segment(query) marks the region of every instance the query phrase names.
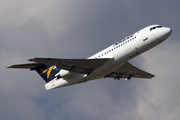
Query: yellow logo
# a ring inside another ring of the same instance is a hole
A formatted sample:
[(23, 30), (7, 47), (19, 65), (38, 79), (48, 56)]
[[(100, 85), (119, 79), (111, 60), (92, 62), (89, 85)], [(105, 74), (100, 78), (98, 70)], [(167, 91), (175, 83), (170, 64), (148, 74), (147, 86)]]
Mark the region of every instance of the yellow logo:
[(41, 75), (47, 72), (47, 79), (48, 79), (52, 70), (54, 66), (52, 66), (48, 68), (41, 73), (39, 74)]

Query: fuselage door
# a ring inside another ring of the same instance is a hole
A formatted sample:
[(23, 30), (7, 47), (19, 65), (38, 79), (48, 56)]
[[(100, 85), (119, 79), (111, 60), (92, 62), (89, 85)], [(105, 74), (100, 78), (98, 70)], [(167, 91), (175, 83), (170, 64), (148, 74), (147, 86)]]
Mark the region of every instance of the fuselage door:
[(145, 41), (148, 39), (148, 38), (146, 34), (146, 30), (143, 30), (141, 33), (142, 36), (142, 40)]

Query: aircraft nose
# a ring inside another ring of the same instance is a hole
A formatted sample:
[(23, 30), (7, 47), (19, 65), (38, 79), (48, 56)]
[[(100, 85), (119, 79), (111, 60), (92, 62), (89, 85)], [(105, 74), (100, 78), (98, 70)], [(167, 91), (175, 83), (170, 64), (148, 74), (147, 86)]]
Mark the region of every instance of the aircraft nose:
[(171, 35), (172, 31), (172, 29), (167, 27), (163, 29), (163, 36), (167, 38)]
[(164, 28), (159, 28), (155, 33), (155, 37), (158, 39), (163, 39), (164, 40), (168, 38), (171, 34), (172, 33), (172, 29), (167, 27), (162, 27)]

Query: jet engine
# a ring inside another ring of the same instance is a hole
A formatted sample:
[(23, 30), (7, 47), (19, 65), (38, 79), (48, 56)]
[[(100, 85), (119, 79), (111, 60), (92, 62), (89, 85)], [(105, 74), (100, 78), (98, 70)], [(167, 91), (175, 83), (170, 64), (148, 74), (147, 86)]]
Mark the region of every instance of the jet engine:
[(66, 76), (72, 72), (65, 70), (61, 69), (60, 72), (55, 75), (55, 77), (59, 78), (57, 79), (62, 78)]

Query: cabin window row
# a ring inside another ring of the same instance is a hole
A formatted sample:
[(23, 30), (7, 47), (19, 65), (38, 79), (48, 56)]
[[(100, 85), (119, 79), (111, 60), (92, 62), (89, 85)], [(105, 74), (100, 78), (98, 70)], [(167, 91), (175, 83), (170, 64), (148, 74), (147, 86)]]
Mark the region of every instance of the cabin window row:
[(125, 42), (118, 44), (120, 45), (113, 46), (115, 47), (106, 52), (98, 56), (99, 58), (104, 55), (105, 55), (119, 47), (120, 47), (129, 42), (135, 39), (136, 39), (136, 35), (135, 37), (128, 39), (130, 40), (123, 41)]

